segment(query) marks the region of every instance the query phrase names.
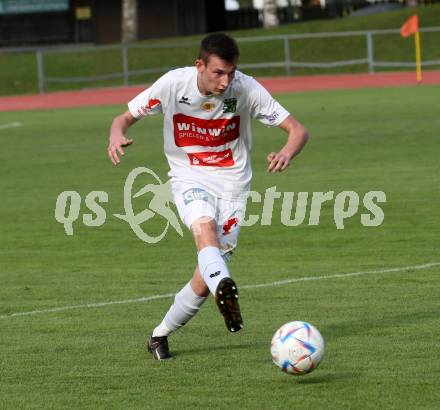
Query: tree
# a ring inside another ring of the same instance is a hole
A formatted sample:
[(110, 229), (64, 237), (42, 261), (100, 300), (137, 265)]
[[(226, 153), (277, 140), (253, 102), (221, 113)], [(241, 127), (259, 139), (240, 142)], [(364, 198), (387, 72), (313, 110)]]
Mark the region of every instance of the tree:
[(122, 0), (122, 42), (128, 42), (137, 40), (138, 30), (138, 21), (137, 4), (137, 0)]

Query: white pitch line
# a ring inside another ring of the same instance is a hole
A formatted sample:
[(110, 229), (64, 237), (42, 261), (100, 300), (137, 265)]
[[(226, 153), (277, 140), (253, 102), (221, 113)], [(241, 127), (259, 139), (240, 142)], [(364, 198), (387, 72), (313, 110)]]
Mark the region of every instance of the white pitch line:
[(350, 277), (366, 275), (370, 274), (391, 273), (403, 272), (413, 270), (421, 270), (428, 269), (432, 267), (439, 266), (440, 262), (434, 262), (420, 265), (392, 268), (388, 268), (376, 270), (364, 271), (348, 273), (341, 273), (329, 275), (317, 276), (313, 276), (298, 278), (284, 280), (261, 284), (240, 286), (240, 289), (253, 288), (267, 287), (283, 285), (298, 282), (319, 280), (326, 279), (333, 279)]
[[(310, 276), (283, 280), (259, 284), (240, 286), (240, 289), (248, 289), (263, 288), (284, 285), (299, 282), (331, 279), (346, 278), (374, 274), (396, 273), (415, 270), (425, 270), (436, 266), (440, 266), (440, 262), (434, 262), (425, 264), (401, 267), (346, 273), (339, 273), (330, 275)], [(25, 312), (18, 312), (0, 316), (0, 320), (16, 317), (20, 317), (48, 313), (59, 312), (76, 309), (93, 308), (103, 307), (113, 305), (137, 303), (148, 302), (154, 300), (164, 299), (174, 297), (174, 294), (163, 294), (161, 295), (157, 295), (132, 299), (114, 301), (90, 303), (78, 305), (63, 306)]]
[(115, 301), (102, 302), (90, 303), (79, 305), (73, 305), (63, 306), (45, 309), (25, 312), (19, 312), (0, 316), (0, 319), (5, 319), (14, 317), (27, 316), (46, 313), (60, 312), (69, 310), (87, 308), (97, 308), (111, 305), (126, 304), (134, 303), (147, 302), (153, 300), (169, 298), (176, 296), (173, 294), (164, 294), (162, 295), (156, 295), (147, 297), (143, 297), (139, 298)]
[(13, 128), (21, 127), (23, 124), (20, 122), (11, 122), (13, 123), (1, 124), (0, 125), (0, 130), (8, 129)]

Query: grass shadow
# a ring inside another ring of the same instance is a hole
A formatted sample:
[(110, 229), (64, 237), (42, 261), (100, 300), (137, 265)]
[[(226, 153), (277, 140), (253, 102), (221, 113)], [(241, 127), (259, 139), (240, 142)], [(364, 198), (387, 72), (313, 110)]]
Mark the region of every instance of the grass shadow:
[(350, 381), (358, 379), (361, 375), (359, 373), (345, 372), (336, 373), (318, 374), (299, 376), (293, 376), (297, 384), (305, 385), (326, 384), (331, 384), (337, 382), (343, 382)]
[[(215, 351), (219, 352), (223, 351), (225, 352), (233, 350), (246, 350), (252, 347), (254, 347), (257, 345), (254, 343), (241, 343), (243, 344), (229, 345), (223, 345), (199, 347), (199, 348), (195, 347), (187, 348), (178, 348), (172, 351), (173, 356), (178, 356), (181, 354), (187, 354), (192, 355), (196, 354), (198, 355), (204, 353), (215, 352)], [(260, 344), (263, 345), (263, 343)]]

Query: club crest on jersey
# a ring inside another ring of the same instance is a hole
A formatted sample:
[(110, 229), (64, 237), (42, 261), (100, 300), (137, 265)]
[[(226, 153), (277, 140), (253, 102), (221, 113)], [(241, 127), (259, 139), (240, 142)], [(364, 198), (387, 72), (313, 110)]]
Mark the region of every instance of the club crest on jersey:
[(201, 104), (201, 108), (205, 111), (211, 112), (215, 107), (215, 104), (212, 102), (206, 101)]
[(224, 100), (223, 111), (223, 113), (234, 113), (236, 112), (237, 100), (236, 98), (229, 98)]

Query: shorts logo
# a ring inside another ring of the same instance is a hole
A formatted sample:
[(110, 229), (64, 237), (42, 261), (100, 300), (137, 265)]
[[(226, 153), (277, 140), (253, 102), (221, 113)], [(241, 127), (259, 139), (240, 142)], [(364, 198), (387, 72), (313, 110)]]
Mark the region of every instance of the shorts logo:
[(236, 98), (230, 98), (224, 100), (223, 111), (223, 113), (234, 113), (236, 112), (237, 100)]
[(214, 152), (205, 152), (191, 153), (187, 153), (191, 165), (198, 166), (205, 166), (228, 167), (233, 166), (235, 163), (233, 159), (232, 149), (228, 149), (224, 151)]
[(232, 218), (230, 218), (223, 226), (223, 235), (226, 235), (230, 233), (231, 229), (238, 226), (238, 218), (234, 217)]
[(203, 102), (200, 107), (205, 111), (211, 112), (215, 107), (215, 104), (211, 102), (207, 101), (208, 102)]
[(185, 205), (187, 205), (192, 202), (197, 200), (201, 200), (210, 203), (214, 207), (215, 201), (212, 195), (210, 194), (205, 190), (201, 188), (192, 188), (182, 193), (182, 195)]
[(215, 147), (223, 145), (238, 138), (240, 134), (240, 116), (234, 116), (233, 118), (215, 119), (208, 120), (193, 117), (178, 113), (173, 116), (174, 134), (175, 143), (178, 147), (195, 146), (204, 146)]

